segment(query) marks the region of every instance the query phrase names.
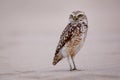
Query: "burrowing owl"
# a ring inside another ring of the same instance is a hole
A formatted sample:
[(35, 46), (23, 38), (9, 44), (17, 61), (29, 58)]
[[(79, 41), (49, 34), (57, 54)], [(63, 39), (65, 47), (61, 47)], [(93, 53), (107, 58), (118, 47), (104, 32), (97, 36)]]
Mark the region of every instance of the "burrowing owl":
[[(70, 13), (69, 20), (70, 22), (66, 27), (62, 33), (61, 37), (60, 35), (60, 40), (56, 49), (55, 55), (53, 61), (53, 65), (55, 65), (62, 59), (66, 57), (68, 58), (68, 62), (70, 67), (70, 71), (75, 70), (76, 70), (75, 62), (74, 61), (74, 57), (82, 47), (85, 41), (85, 39), (87, 34), (88, 26), (87, 18), (84, 12), (80, 11), (73, 11), (71, 15)], [(73, 64), (74, 68), (73, 69), (70, 62), (70, 58)]]

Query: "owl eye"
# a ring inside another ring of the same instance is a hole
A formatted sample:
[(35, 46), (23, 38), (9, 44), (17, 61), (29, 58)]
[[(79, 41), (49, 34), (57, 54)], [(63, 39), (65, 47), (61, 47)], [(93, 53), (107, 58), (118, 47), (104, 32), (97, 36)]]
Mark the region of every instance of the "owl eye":
[(79, 13), (78, 17), (82, 17), (84, 15), (80, 14)]

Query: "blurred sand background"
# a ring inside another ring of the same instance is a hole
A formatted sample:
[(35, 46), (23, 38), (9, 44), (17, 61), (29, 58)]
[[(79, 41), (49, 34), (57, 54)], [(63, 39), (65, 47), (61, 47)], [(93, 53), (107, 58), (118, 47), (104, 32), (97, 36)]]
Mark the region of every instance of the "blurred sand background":
[[(120, 8), (120, 0), (0, 0), (0, 80), (120, 80)], [(65, 58), (55, 66), (52, 66), (52, 62), (54, 54), (60, 35), (62, 31), (68, 23), (68, 17), (70, 13), (75, 10), (80, 10), (85, 12), (88, 18), (89, 26), (88, 35), (84, 46), (81, 50), (77, 55), (75, 59), (76, 64), (78, 69), (82, 71), (76, 71), (70, 72), (68, 64)]]

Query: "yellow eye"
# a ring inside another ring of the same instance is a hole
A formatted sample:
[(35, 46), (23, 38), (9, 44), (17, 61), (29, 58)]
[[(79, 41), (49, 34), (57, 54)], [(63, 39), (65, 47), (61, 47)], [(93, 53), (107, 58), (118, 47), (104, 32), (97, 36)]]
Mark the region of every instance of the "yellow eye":
[(79, 13), (78, 17), (82, 17), (84, 15), (80, 14)]

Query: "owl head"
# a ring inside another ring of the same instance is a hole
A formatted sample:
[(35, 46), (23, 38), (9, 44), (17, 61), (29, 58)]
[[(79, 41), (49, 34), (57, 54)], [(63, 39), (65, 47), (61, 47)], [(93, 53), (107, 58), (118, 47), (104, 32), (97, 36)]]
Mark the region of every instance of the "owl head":
[(87, 18), (86, 17), (86, 16), (84, 12), (80, 11), (74, 11), (70, 14), (69, 19), (70, 23), (74, 23), (82, 21)]

